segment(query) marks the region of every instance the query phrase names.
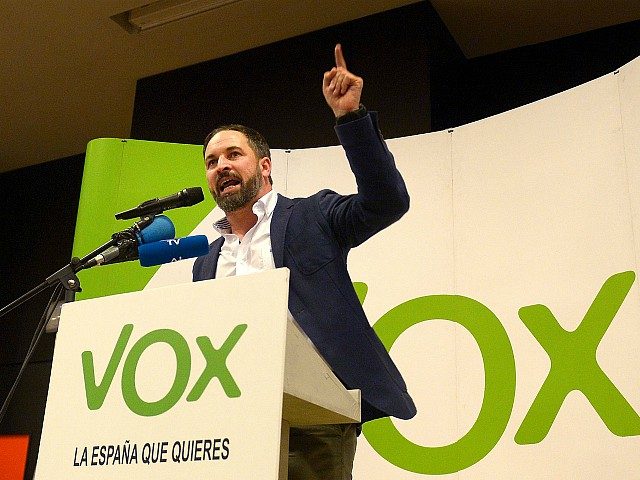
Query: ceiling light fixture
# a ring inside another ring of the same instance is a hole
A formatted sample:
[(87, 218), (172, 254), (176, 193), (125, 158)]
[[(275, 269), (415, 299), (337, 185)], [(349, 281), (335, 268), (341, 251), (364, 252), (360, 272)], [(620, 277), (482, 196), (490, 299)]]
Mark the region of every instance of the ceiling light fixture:
[(136, 33), (153, 28), (219, 8), (229, 4), (236, 3), (243, 0), (159, 0), (143, 6), (112, 16), (112, 19), (130, 33)]

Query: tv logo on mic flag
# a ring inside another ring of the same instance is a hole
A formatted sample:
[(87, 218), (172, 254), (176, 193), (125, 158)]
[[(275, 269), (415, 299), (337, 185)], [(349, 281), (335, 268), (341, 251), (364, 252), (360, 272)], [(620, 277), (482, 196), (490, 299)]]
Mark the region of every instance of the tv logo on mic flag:
[(159, 265), (178, 261), (184, 259), (196, 257), (207, 254), (209, 250), (208, 238), (204, 235), (196, 235), (186, 237), (159, 241), (141, 245), (138, 249), (140, 264), (145, 267)]

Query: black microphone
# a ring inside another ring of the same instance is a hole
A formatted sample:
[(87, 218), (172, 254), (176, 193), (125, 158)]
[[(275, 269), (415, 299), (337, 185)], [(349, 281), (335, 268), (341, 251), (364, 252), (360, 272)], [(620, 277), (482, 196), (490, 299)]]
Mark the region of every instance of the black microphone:
[(156, 215), (170, 209), (194, 205), (204, 200), (204, 195), (200, 187), (186, 188), (175, 194), (165, 197), (152, 199), (144, 202), (134, 208), (116, 214), (114, 218), (119, 219), (129, 219), (137, 217), (142, 217), (146, 215)]
[(155, 217), (146, 217), (135, 223), (132, 227), (112, 235), (115, 245), (111, 246), (83, 264), (83, 269), (89, 268), (108, 263), (114, 263), (134, 260), (138, 258), (138, 247), (141, 245), (167, 239), (172, 239), (175, 235), (175, 228), (171, 220), (163, 214)]

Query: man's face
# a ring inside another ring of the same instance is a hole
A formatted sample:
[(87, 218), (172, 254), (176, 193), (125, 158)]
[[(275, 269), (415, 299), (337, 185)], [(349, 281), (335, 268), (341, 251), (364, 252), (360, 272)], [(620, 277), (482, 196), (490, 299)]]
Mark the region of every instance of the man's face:
[(219, 132), (210, 139), (205, 151), (205, 163), (206, 173), (209, 189), (218, 206), (225, 212), (235, 211), (249, 204), (251, 205), (259, 198), (270, 190), (270, 183), (264, 179), (270, 174), (270, 160), (266, 157), (258, 159), (248, 143), (247, 138), (240, 132), (229, 130)]

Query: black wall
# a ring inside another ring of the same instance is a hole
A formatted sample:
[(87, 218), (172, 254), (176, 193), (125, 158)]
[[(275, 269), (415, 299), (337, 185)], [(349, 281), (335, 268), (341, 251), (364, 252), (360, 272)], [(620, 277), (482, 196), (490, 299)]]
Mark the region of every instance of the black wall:
[(385, 134), (391, 137), (421, 133), (429, 130), (429, 58), (437, 54), (437, 47), (444, 44), (458, 56), (459, 51), (428, 4), (418, 4), (279, 42), (224, 58), (210, 61), (138, 81), (133, 118), (132, 137), (140, 139), (200, 144), (214, 126), (230, 123), (244, 123), (260, 131), (274, 148), (301, 148), (336, 144), (331, 110), (326, 106), (321, 90), (322, 74), (334, 65), (334, 45), (342, 42), (348, 68), (365, 79), (362, 103), (384, 113)]
[[(0, 223), (5, 231), (0, 242), (0, 306), (4, 306), (43, 281), (48, 276), (70, 261), (84, 158), (84, 154), (14, 171), (0, 175)], [(0, 425), (0, 434), (9, 433), (31, 435), (26, 478), (32, 477), (36, 459), (50, 374), (54, 335), (45, 335), (37, 348), (11, 403), (4, 420)], [(33, 333), (49, 298), (50, 292), (45, 292), (0, 319), (0, 403), (4, 402), (29, 347)]]
[[(136, 92), (131, 138), (198, 144), (216, 124), (241, 122), (261, 130), (273, 148), (302, 148), (335, 144), (332, 115), (321, 94), (322, 73), (333, 65), (333, 44), (342, 42), (349, 68), (364, 78), (363, 104), (380, 111), (382, 131), (389, 138), (416, 134), (461, 125), (549, 96), (610, 72), (640, 55), (640, 21), (467, 61), (427, 1), (230, 56), (139, 80)], [(0, 175), (0, 220), (5, 232), (0, 243), (0, 306), (5, 305), (69, 262), (84, 158), (82, 154)], [(33, 475), (48, 385), (54, 336), (47, 335), (38, 349), (0, 428), (0, 433), (27, 433), (32, 435), (26, 479)], [(48, 298), (44, 294), (0, 320), (0, 401), (4, 400), (30, 342), (32, 333)]]
[(629, 23), (573, 36), (558, 40), (512, 50), (469, 60), (446, 62), (431, 66), (431, 95), (432, 129), (435, 131), (457, 126), (503, 112), (561, 92), (612, 72), (640, 55), (640, 21)]

